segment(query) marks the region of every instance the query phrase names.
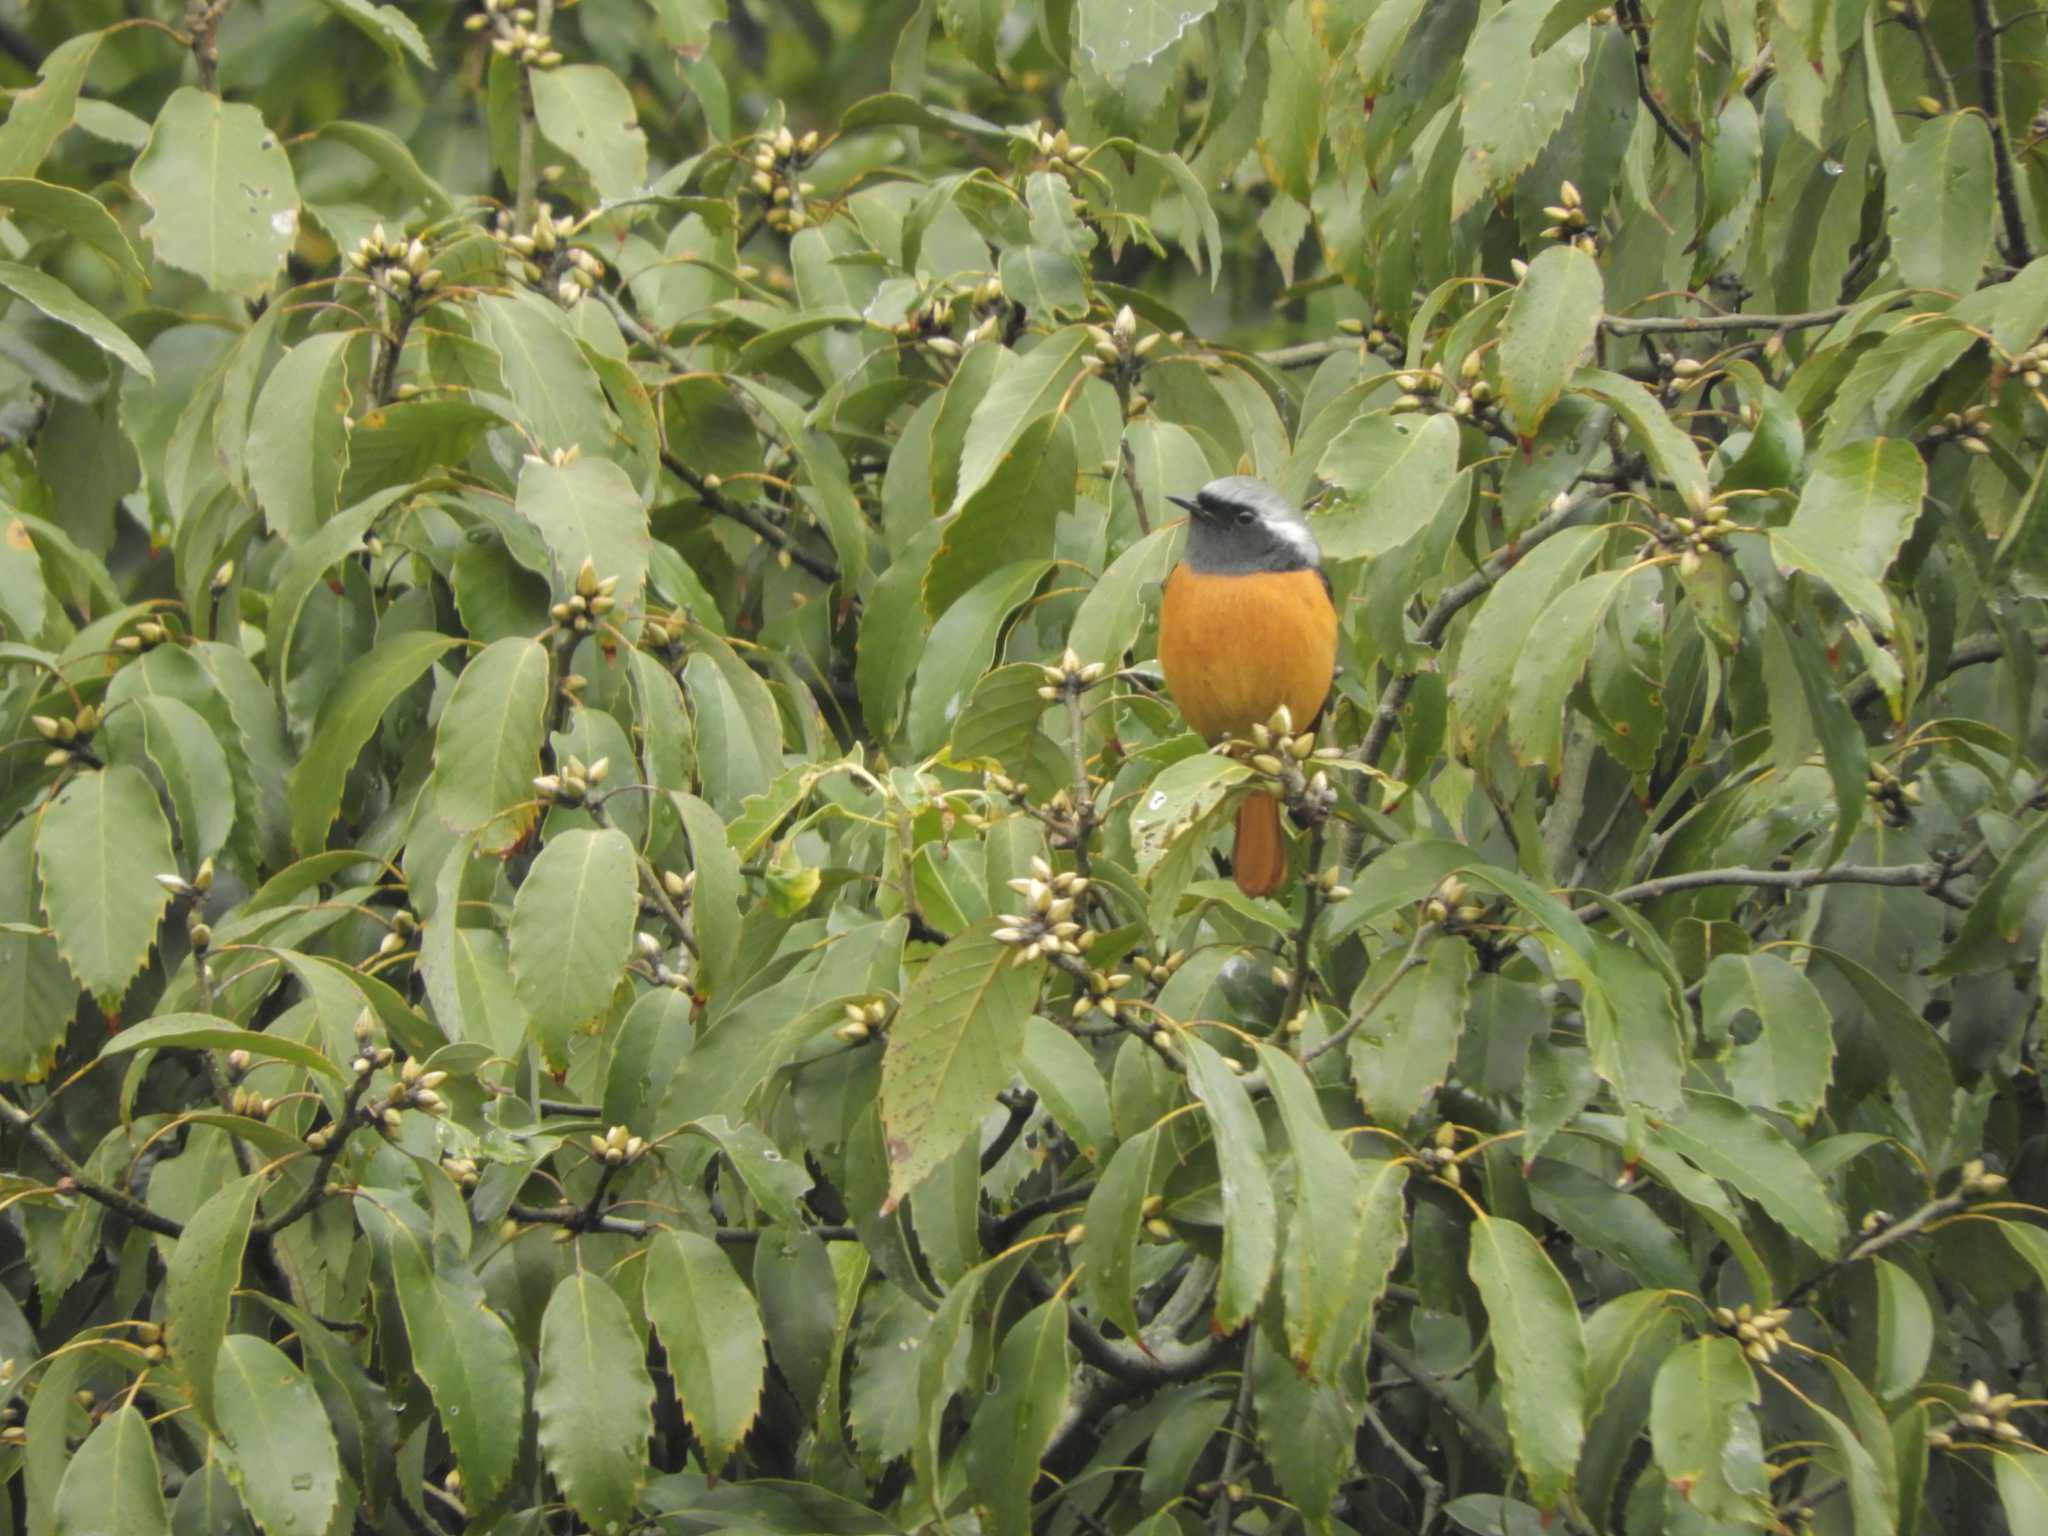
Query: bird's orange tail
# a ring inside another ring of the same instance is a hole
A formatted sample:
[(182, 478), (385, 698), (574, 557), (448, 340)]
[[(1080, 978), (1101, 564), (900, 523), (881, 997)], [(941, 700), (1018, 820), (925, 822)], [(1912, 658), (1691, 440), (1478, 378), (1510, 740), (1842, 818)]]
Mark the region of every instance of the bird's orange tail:
[(1288, 868), (1287, 853), (1281, 827), (1279, 802), (1269, 794), (1254, 792), (1247, 795), (1239, 808), (1233, 854), (1233, 875), (1238, 887), (1250, 897), (1274, 895), (1284, 885)]

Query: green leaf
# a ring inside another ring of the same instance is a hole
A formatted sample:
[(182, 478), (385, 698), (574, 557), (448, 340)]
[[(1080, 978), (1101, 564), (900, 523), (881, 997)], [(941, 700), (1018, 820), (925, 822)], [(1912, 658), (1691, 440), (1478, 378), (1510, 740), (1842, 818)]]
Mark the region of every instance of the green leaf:
[(1049, 569), (1048, 560), (1026, 560), (995, 570), (953, 604), (932, 628), (912, 686), (906, 727), (915, 750), (931, 752), (945, 739), (951, 723), (988, 667), (1001, 630), (1013, 612), (1029, 598)]
[(33, 175), (62, 133), (72, 125), (87, 75), (106, 32), (93, 30), (70, 37), (51, 49), (38, 68), (36, 85), (15, 95), (5, 121), (0, 123), (0, 175), (15, 177)]
[(1206, 1110), (1216, 1145), (1222, 1208), (1223, 1242), (1212, 1327), (1223, 1333), (1233, 1333), (1256, 1313), (1269, 1285), (1277, 1253), (1277, 1208), (1268, 1172), (1266, 1135), (1244, 1084), (1219, 1053), (1191, 1033), (1183, 1041), (1189, 1087)]
[(70, 1462), (56, 1491), (53, 1536), (169, 1536), (171, 1527), (149, 1423), (132, 1403), (127, 1403), (100, 1420)]
[(644, 1281), (646, 1312), (660, 1338), (690, 1428), (706, 1448), (705, 1462), (713, 1470), (721, 1469), (757, 1418), (764, 1384), (767, 1359), (762, 1319), (754, 1298), (716, 1242), (692, 1231), (667, 1231), (648, 1249)]
[(187, 85), (173, 92), (158, 113), (148, 146), (134, 163), (130, 180), (154, 213), (142, 230), (163, 263), (196, 276), (216, 291), (253, 297), (267, 292), (298, 234), (299, 200), (290, 159), (258, 109)]
[(107, 1056), (147, 1049), (178, 1048), (214, 1051), (246, 1050), (253, 1056), (277, 1060), (341, 1081), (344, 1074), (316, 1048), (279, 1034), (241, 1029), (213, 1016), (200, 1013), (170, 1013), (156, 1016), (119, 1032), (102, 1045), (100, 1055)]
[(1532, 1204), (1543, 1217), (1568, 1231), (1577, 1241), (1604, 1254), (1647, 1287), (1683, 1292), (1696, 1284), (1691, 1261), (1678, 1238), (1645, 1201), (1574, 1165), (1541, 1157), (1528, 1167), (1527, 1176)]
[(0, 1020), (0, 1080), (35, 1082), (46, 1076), (53, 1064), (79, 1000), (79, 987), (64, 961), (55, 939), (44, 932), (38, 908), (33, 853), (37, 824), (24, 818), (0, 837), (0, 974), (9, 978), (11, 1006)]
[(186, 703), (170, 696), (139, 696), (126, 699), (106, 716), (104, 735), (110, 761), (146, 760), (164, 785), (176, 818), (180, 851), (194, 863), (217, 854), (226, 845), (237, 815), (230, 761), (212, 724)]
[(68, 967), (81, 984), (112, 1012), (146, 960), (170, 897), (152, 876), (176, 871), (169, 828), (155, 794), (145, 777), (133, 767), (117, 766), (74, 774), (43, 808), (36, 828), (36, 861), (42, 884), (42, 905)]
[(1790, 524), (1771, 533), (1772, 554), (1778, 563), (1815, 575), (1879, 632), (1889, 634), (1893, 627), (1892, 606), (1881, 584), (1912, 529), (1927, 489), (1925, 464), (1916, 448), (1902, 439), (1873, 438), (1832, 448), (1816, 459)]
[(1314, 1381), (1334, 1381), (1369, 1335), (1373, 1314), (1405, 1241), (1404, 1193), (1409, 1168), (1391, 1159), (1361, 1168), (1328, 1125), (1307, 1074), (1292, 1057), (1268, 1045), (1259, 1046), (1260, 1063), (1286, 1129), (1294, 1167), (1294, 1207), (1281, 1266), (1287, 1352), (1295, 1367)]
[(1510, 684), (1507, 724), (1508, 740), (1517, 762), (1525, 766), (1541, 763), (1551, 768), (1553, 778), (1562, 771), (1564, 756), (1564, 713), (1567, 699), (1585, 673), (1602, 626), (1635, 569), (1626, 567), (1597, 572), (1558, 594), (1538, 618), (1534, 632), (1545, 636), (1545, 644), (1526, 646), (1514, 666)]
[(1586, 1344), (1574, 1296), (1537, 1239), (1527, 1229), (1511, 1221), (1479, 1215), (1472, 1226), (1469, 1272), (1487, 1312), (1510, 1437), (1535, 1503), (1552, 1509), (1569, 1492), (1583, 1440), (1588, 1391)]
[(551, 299), (522, 289), (508, 296), (487, 295), (476, 300), (471, 316), (479, 339), (496, 352), (504, 387), (515, 403), (537, 454), (549, 455), (574, 447), (601, 458), (626, 446), (597, 377), (560, 307)]
[(568, 1063), (571, 1033), (607, 1008), (629, 960), (638, 908), (638, 876), (633, 846), (619, 831), (572, 829), (551, 838), (531, 867), (515, 898), (510, 929), (510, 957), (517, 991), (528, 1012), (535, 1039), (549, 1062), (558, 1066)]
[(1819, 1176), (1775, 1127), (1728, 1098), (1688, 1089), (1683, 1114), (1650, 1128), (1650, 1140), (1666, 1143), (1704, 1171), (1727, 1182), (1762, 1209), (1807, 1247), (1826, 1258), (1838, 1252), (1846, 1236), (1846, 1221)]
[(82, 335), (100, 349), (147, 380), (155, 380), (154, 371), (146, 355), (125, 332), (61, 282), (36, 269), (15, 262), (0, 260), (0, 286), (62, 325)]
[(1656, 1463), (1676, 1492), (1707, 1519), (1750, 1525), (1768, 1525), (1771, 1515), (1760, 1434), (1752, 1408), (1761, 1395), (1738, 1341), (1720, 1334), (1693, 1339), (1672, 1352), (1659, 1369), (1653, 1389), (1650, 1429)]
[(615, 73), (601, 65), (576, 63), (527, 72), (538, 126), (549, 142), (571, 155), (590, 177), (600, 197), (610, 202), (626, 198), (645, 187), (649, 153), (645, 134), (639, 128), (632, 96)]
[(956, 935), (925, 965), (909, 987), (887, 1041), (881, 1080), (881, 1107), (890, 1171), (889, 1193), (881, 1212), (886, 1216), (978, 1126), (997, 1093), (1008, 1085), (1022, 1054), (1022, 1027), (1035, 1006), (1039, 985), (1039, 968), (1014, 965), (1018, 949), (991, 936), (998, 922), (991, 917)]
[(223, 1429), (215, 1413), (216, 1364), (228, 1330), (232, 1293), (240, 1283), (244, 1248), (265, 1178), (261, 1173), (239, 1178), (211, 1195), (190, 1217), (167, 1262), (163, 1293), (169, 1350), (185, 1375), (192, 1402), (202, 1422), (217, 1430)]
[(1458, 219), (1490, 191), (1509, 185), (1527, 169), (1562, 125), (1578, 93), (1581, 71), (1590, 48), (1590, 31), (1576, 29), (1538, 55), (1531, 48), (1555, 0), (1512, 0), (1478, 27), (1465, 51), (1458, 96), (1463, 108), (1461, 151), (1451, 193), (1450, 216)]
[(1039, 1306), (1016, 1322), (1006, 1334), (996, 1360), (996, 1386), (976, 1407), (966, 1441), (966, 1464), (977, 1504), (985, 1510), (984, 1527), (996, 1536), (1025, 1536), (1032, 1530), (1030, 1494), (1039, 1477), (1039, 1462), (1066, 1410), (1072, 1366), (1068, 1335), (1069, 1320), (1066, 1302), (1058, 1297)]
[(1604, 286), (1597, 262), (1575, 246), (1560, 245), (1547, 248), (1532, 261), (1512, 297), (1503, 326), (1499, 354), (1501, 391), (1524, 441), (1533, 438), (1549, 411), (1570, 382), (1597, 333), (1604, 306)]
[(375, 3), (371, 0), (321, 0), (322, 4), (376, 42), (395, 62), (402, 52), (409, 54), (428, 70), (435, 66), (430, 48), (416, 23), (395, 5)]
[(1975, 288), (1992, 247), (1997, 218), (1993, 195), (1993, 147), (1989, 127), (1981, 113), (1957, 111), (1936, 115), (1921, 123), (1886, 169), (1886, 219), (1895, 262), (1907, 284), (1965, 295)]
[(571, 1508), (596, 1532), (622, 1529), (649, 1474), (648, 1443), (653, 1430), (654, 1385), (646, 1367), (643, 1346), (624, 1303), (603, 1277), (580, 1271), (559, 1282), (541, 1320), (538, 1376), (534, 1396), (540, 1447), (547, 1466)]
[[(1399, 976), (1376, 1009), (1351, 1038), (1347, 1050), (1359, 1101), (1375, 1123), (1392, 1128), (1406, 1126), (1425, 1106), (1446, 1077), (1455, 1058), (1468, 1006), (1468, 989), (1475, 962), (1470, 945), (1456, 939), (1440, 939), (1430, 946), (1424, 963)], [(1383, 951), (1361, 981), (1352, 1002), (1354, 1013), (1380, 992), (1405, 959), (1405, 950), (1392, 946)]]
[(1973, 901), (1949, 946), (1929, 972), (1936, 976), (1960, 975), (2007, 966), (2024, 959), (2022, 941), (2030, 931), (2033, 909), (2038, 904), (2048, 866), (2048, 821), (2037, 822), (2007, 849)]
[(1574, 377), (1571, 388), (1608, 406), (1623, 421), (1654, 468), (1674, 485), (1689, 512), (1703, 511), (1711, 497), (1707, 478), (1697, 445), (1643, 386), (1619, 374), (1592, 367), (1581, 369)]
[(2013, 1450), (2000, 1447), (1994, 1449), (1996, 1485), (2009, 1529), (2014, 1532), (2044, 1529), (2048, 1520), (2048, 1453), (2032, 1450)]
[(1358, 416), (1331, 441), (1320, 461), (1318, 473), (1348, 494), (1340, 501), (1311, 517), (1310, 522), (1326, 561), (1378, 556), (1397, 548), (1427, 527), (1456, 477), (1461, 439), (1455, 419), (1446, 413), (1422, 418), (1371, 413)]
[(1920, 1282), (1902, 1268), (1882, 1258), (1871, 1259), (1877, 1294), (1875, 1387), (1881, 1398), (1899, 1399), (1918, 1385), (1924, 1376), (1934, 1346), (1935, 1326), (1932, 1309)]
[(532, 783), (546, 739), (550, 665), (547, 648), (535, 639), (509, 638), (495, 642), (470, 659), (458, 677), (435, 730), (433, 800), (436, 815), (458, 832), (477, 832), (476, 848), (483, 853), (501, 854), (523, 840), (538, 813)]
[(1598, 528), (1569, 528), (1551, 537), (1509, 568), (1482, 601), (1462, 643), (1448, 689), (1455, 716), (1454, 731), (1463, 757), (1471, 761), (1483, 760), (1482, 748), (1504, 719), (1510, 703), (1513, 673), (1539, 615), (1598, 552), (1606, 534)]
[(1759, 1026), (1754, 1040), (1734, 1048), (1725, 1068), (1734, 1096), (1745, 1103), (1785, 1113), (1802, 1126), (1809, 1124), (1823, 1102), (1831, 1078), (1834, 1051), (1830, 1013), (1823, 998), (1806, 976), (1778, 955), (1767, 953), (1719, 956), (1707, 967), (1702, 994), (1703, 1029), (1709, 1037), (1727, 1038), (1736, 1019), (1747, 1012)]
[(564, 601), (576, 592), (578, 574), (586, 558), (593, 564), (599, 579), (617, 578), (609, 597), (618, 610), (632, 610), (640, 603), (652, 545), (645, 504), (624, 470), (608, 459), (584, 455), (563, 466), (529, 456), (519, 477), (517, 512), (539, 533), (552, 558), (555, 595)]
[(1137, 1250), (1145, 1217), (1143, 1206), (1153, 1191), (1162, 1131), (1152, 1126), (1124, 1140), (1109, 1159), (1086, 1203), (1082, 1237), (1076, 1252), (1080, 1291), (1092, 1313), (1115, 1324), (1127, 1337), (1137, 1338), (1141, 1327), (1135, 1308)]
[(1028, 758), (1033, 740), (1038, 735), (1040, 719), (1050, 707), (1039, 691), (1047, 686), (1044, 668), (1036, 663), (1019, 663), (997, 668), (983, 676), (954, 720), (946, 752), (951, 762), (964, 768), (982, 765), (998, 768), (1019, 768)]
[(333, 1429), (313, 1387), (285, 1354), (269, 1342), (248, 1334), (230, 1334), (221, 1344), (215, 1383), (215, 1401), (220, 1433), (214, 1445), (232, 1483), (255, 1518), (271, 1536), (324, 1530), (340, 1499), (340, 1469)]
[(1006, 370), (999, 372), (973, 411), (961, 449), (958, 478), (950, 511), (959, 512), (991, 479), (1031, 425), (1047, 413), (1061, 409), (1081, 371), (1081, 360), (1091, 343), (1086, 329), (1070, 326), (1041, 341), (1032, 351), (1012, 360)]
[(1703, 286), (1747, 237), (1762, 190), (1762, 141), (1758, 111), (1745, 93), (1736, 92), (1722, 108), (1712, 133), (1702, 147), (1704, 196), (1693, 273), (1694, 286)]
[(466, 1289), (436, 1273), (427, 1235), (410, 1223), (402, 1197), (386, 1204), (383, 1191), (361, 1190), (354, 1199), (359, 1221), (388, 1257), (415, 1372), (427, 1386), (462, 1476), (466, 1500), (488, 1505), (504, 1487), (519, 1456), (526, 1414), (526, 1366), (514, 1337), (472, 1281)]
[(421, 630), (401, 630), (388, 635), (342, 674), (338, 686), (322, 700), (309, 745), (289, 780), (293, 844), (305, 856), (324, 849), (329, 829), (340, 810), (345, 780), (374, 733), (386, 710), (458, 641), (457, 637)]
[(273, 530), (294, 544), (308, 539), (336, 513), (350, 450), (348, 356), (356, 337), (344, 331), (314, 335), (283, 354), (265, 381), (250, 421), (245, 462), (251, 489)]
[(691, 916), (698, 948), (699, 965), (707, 988), (714, 991), (740, 979), (736, 971), (741, 943), (741, 897), (744, 889), (739, 856), (727, 839), (726, 827), (709, 805), (693, 796), (673, 792), (669, 798), (683, 823), (688, 838), (695, 883), (692, 890)]
[(1217, 7), (1217, 0), (1077, 0), (1075, 20), (1075, 45), (1112, 85), (1120, 84), (1133, 68), (1151, 63)]
[[(0, 206), (61, 230), (100, 253), (124, 280), (142, 286), (148, 282), (146, 273), (119, 222), (98, 199), (68, 187), (24, 177), (0, 177)], [(147, 379), (154, 376), (145, 366), (137, 370)]]
[(1074, 431), (1066, 418), (1046, 414), (1029, 426), (987, 482), (943, 526), (941, 541), (924, 579), (923, 596), (927, 612), (936, 618), (994, 571), (1031, 557), (1051, 558), (1056, 552), (1056, 522), (1073, 507), (1075, 475)]

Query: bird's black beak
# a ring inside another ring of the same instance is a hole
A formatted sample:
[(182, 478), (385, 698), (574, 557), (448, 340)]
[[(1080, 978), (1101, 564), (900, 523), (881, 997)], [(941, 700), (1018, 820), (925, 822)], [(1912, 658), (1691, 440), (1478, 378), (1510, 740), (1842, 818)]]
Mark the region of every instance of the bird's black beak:
[(1206, 513), (1197, 499), (1178, 496), (1169, 494), (1166, 499), (1195, 517), (1204, 517)]

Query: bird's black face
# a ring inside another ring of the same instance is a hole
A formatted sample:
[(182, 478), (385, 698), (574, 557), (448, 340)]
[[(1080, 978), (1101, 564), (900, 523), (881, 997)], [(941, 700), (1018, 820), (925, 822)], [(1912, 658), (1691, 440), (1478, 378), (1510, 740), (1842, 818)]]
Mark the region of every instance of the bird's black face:
[(1297, 510), (1268, 485), (1249, 477), (1232, 476), (1210, 482), (1192, 498), (1173, 496), (1167, 498), (1190, 513), (1185, 560), (1193, 570), (1213, 574), (1243, 574), (1316, 568), (1321, 562), (1315, 539)]

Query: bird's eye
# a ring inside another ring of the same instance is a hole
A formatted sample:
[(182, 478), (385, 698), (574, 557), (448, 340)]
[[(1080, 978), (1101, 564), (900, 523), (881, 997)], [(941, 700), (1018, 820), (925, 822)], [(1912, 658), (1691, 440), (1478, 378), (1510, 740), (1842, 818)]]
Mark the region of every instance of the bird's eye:
[(1234, 513), (1235, 522), (1240, 526), (1250, 526), (1256, 521), (1255, 513), (1249, 509), (1241, 508)]

